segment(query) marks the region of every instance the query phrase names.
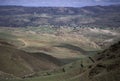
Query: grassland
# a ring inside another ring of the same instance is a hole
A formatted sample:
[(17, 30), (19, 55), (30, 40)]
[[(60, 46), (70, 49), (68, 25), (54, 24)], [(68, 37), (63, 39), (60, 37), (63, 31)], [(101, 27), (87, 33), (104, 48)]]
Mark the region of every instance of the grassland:
[[(45, 75), (44, 72), (43, 73), (44, 75), (39, 76), (39, 77), (30, 78), (22, 79), (10, 79), (6, 80), (4, 79), (4, 81), (114, 81), (119, 81), (120, 77), (120, 72), (119, 68), (120, 64), (119, 65), (120, 60), (119, 57), (120, 53), (119, 46), (120, 48), (120, 42), (113, 45), (108, 49), (104, 50), (104, 51), (99, 53), (92, 58), (96, 62), (93, 62), (88, 58), (81, 60), (79, 60), (73, 63), (68, 64), (58, 69), (50, 71), (47, 71), (47, 75), (46, 73)], [(88, 61), (88, 62), (85, 61), (89, 60)], [(83, 64), (83, 66), (80, 65)], [(0, 80), (1, 81), (3, 81), (3, 80)], [(102, 55), (102, 59), (101, 57)], [(82, 64), (81, 62), (82, 60)]]
[[(86, 70), (90, 69), (92, 64), (94, 63), (93, 61), (89, 59), (89, 57), (93, 57), (97, 52), (102, 50), (110, 45), (115, 42), (119, 40), (119, 36), (120, 34), (117, 30), (105, 29), (85, 28), (79, 28), (63, 27), (59, 28), (47, 27), (38, 27), (18, 28), (13, 28), (1, 27), (0, 30), (0, 51), (1, 51), (0, 55), (1, 55), (0, 59), (2, 60), (0, 63), (3, 64), (1, 68), (0, 66), (1, 74), (6, 76), (13, 77), (11, 78), (6, 78), (5, 76), (4, 80), (11, 81), (62, 81), (80, 81), (79, 77), (81, 77), (83, 72)], [(13, 60), (17, 60), (16, 62), (12, 61), (11, 58), (12, 56)], [(24, 79), (20, 79), (21, 76)], [(111, 39), (113, 40), (109, 41), (107, 41)], [(8, 68), (10, 67), (8, 66), (14, 66), (12, 67)], [(19, 79), (17, 78), (15, 77), (19, 77)], [(103, 44), (106, 43), (106, 45)], [(31, 77), (33, 78), (28, 78)]]
[(46, 26), (44, 27), (36, 27), (18, 28), (13, 28), (1, 27), (0, 30), (0, 39), (5, 41), (16, 46), (18, 48), (25, 51), (33, 53), (38, 52), (43, 52), (47, 54), (55, 57), (59, 59), (70, 59), (72, 60), (81, 58), (85, 57), (90, 54), (97, 52), (95, 51), (99, 51), (103, 49), (104, 49), (109, 46), (115, 41), (119, 40), (119, 35), (120, 35), (118, 31), (116, 30), (107, 29), (83, 28), (75, 28), (67, 27), (55, 28), (51, 26), (50, 27)]
[[(80, 49), (85, 52), (90, 51), (96, 51), (100, 49), (100, 47), (95, 44), (96, 43), (90, 41), (90, 40), (83, 36), (82, 35), (70, 34), (69, 31), (62, 29), (60, 29), (60, 31), (53, 29), (47, 28), (49, 27), (45, 28), (41, 28), (41, 27), (39, 28), (33, 28), (21, 29), (17, 28), (19, 29), (14, 29), (6, 30), (7, 28), (5, 29), (4, 27), (1, 31), (5, 33), (4, 31), (10, 31), (12, 32), (7, 35), (15, 36), (14, 38), (10, 37), (11, 38), (4, 36), (8, 39), (5, 39), (9, 41), (12, 39), (13, 40), (13, 44), (16, 43), (17, 43), (16, 46), (20, 49), (31, 52), (41, 52), (41, 51), (46, 53), (50, 55), (52, 55), (58, 58), (63, 59), (67, 58), (68, 59), (75, 58), (79, 57), (78, 58), (81, 56), (84, 56), (83, 52), (80, 52)], [(71, 46), (71, 48), (67, 48), (70, 46)], [(62, 45), (64, 46), (61, 46)]]

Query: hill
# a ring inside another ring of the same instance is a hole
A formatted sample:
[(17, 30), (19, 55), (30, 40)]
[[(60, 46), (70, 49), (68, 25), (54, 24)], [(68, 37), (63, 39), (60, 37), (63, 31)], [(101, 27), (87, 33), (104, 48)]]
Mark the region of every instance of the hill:
[(15, 80), (11, 79), (6, 80), (4, 79), (0, 80), (1, 81), (30, 81), (62, 81), (60, 80), (65, 81), (119, 81), (120, 77), (120, 62), (119, 64), (120, 60), (120, 42), (118, 42), (102, 52), (101, 52), (97, 54), (93, 57), (89, 57), (85, 59), (82, 59), (78, 61), (72, 63), (64, 66), (58, 69), (53, 70), (51, 71), (43, 72), (43, 74), (38, 75), (38, 77), (31, 78), (19, 79), (13, 79)]
[[(16, 49), (16, 47), (6, 42), (4, 42), (0, 41), (0, 69), (2, 76), (4, 73), (5, 77), (7, 75), (13, 75), (10, 77), (14, 76), (19, 77), (31, 76), (35, 74), (35, 73), (40, 71), (49, 70), (59, 67), (61, 64), (61, 62), (57, 59), (51, 56), (44, 53), (28, 53), (24, 51), (22, 51), (18, 49)], [(0, 78), (2, 78), (1, 75)]]
[(92, 67), (82, 74), (78, 75), (80, 76), (75, 77), (71, 80), (68, 81), (119, 81), (120, 77), (120, 62), (119, 64), (120, 60), (120, 42), (117, 43), (113, 45), (109, 48), (100, 53), (97, 54), (94, 58), (95, 62)]
[(32, 7), (14, 6), (0, 6), (0, 26), (9, 27), (19, 27), (36, 26), (47, 25), (51, 26), (51, 25), (56, 27), (63, 26), (74, 26), (72, 27), (78, 26), (82, 27), (86, 26), (91, 27), (119, 27), (120, 25), (120, 15), (119, 17), (120, 11), (120, 5), (101, 6), (99, 6), (99, 5), (97, 6), (89, 6), (80, 8), (64, 7)]
[[(120, 42), (118, 42), (102, 52), (101, 52), (97, 54), (93, 57), (88, 57), (87, 59), (83, 59), (82, 62), (80, 61), (75, 62), (69, 65), (63, 67), (62, 69), (63, 73), (62, 73), (55, 75), (44, 78), (34, 78), (30, 80), (35, 81), (62, 81), (60, 80), (65, 81), (119, 81), (120, 77), (120, 62), (119, 64), (120, 60)], [(28, 79), (24, 80), (27, 81), (27, 80)], [(28, 81), (30, 81), (29, 78)]]

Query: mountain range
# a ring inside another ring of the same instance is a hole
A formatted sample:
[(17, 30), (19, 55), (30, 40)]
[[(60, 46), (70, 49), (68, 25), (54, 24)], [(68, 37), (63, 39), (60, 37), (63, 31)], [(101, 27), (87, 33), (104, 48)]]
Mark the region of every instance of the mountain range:
[(32, 7), (14, 6), (0, 6), (0, 26), (7, 27), (23, 27), (32, 26), (34, 27), (43, 25), (47, 25), (51, 26), (52, 25), (57, 27), (62, 26), (69, 26), (76, 27), (74, 26), (82, 27), (86, 26), (87, 27), (119, 27), (120, 25), (120, 5), (112, 5), (110, 6), (89, 6), (80, 8), (66, 7)]

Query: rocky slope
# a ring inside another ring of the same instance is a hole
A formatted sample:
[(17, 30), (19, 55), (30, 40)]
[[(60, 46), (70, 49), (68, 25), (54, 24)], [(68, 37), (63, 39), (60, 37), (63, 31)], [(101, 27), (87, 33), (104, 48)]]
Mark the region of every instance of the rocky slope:
[(109, 48), (100, 53), (97, 54), (93, 59), (95, 63), (91, 66), (89, 66), (89, 69), (85, 71), (85, 72), (81, 74), (76, 77), (75, 77), (68, 81), (119, 81), (120, 77), (120, 42), (119, 42), (113, 45)]

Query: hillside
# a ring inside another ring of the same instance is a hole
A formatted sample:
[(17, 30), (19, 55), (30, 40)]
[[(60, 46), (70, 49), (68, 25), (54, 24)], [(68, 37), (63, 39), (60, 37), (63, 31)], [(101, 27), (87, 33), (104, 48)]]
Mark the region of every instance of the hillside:
[[(16, 49), (16, 47), (6, 42), (4, 42), (0, 41), (0, 70), (2, 75), (4, 74), (5, 76), (8, 75), (6, 76), (10, 75), (20, 77), (28, 76), (32, 76), (37, 72), (46, 70), (50, 70), (58, 67), (61, 65), (61, 62), (57, 59), (51, 56), (44, 53), (29, 53), (22, 51), (18, 49)], [(0, 76), (0, 78), (4, 78), (2, 77)]]
[(9, 27), (18, 27), (37, 26), (41, 26), (47, 25), (51, 26), (51, 25), (56, 27), (63, 26), (67, 26), (76, 27), (74, 26), (84, 27), (88, 26), (89, 27), (119, 27), (120, 25), (120, 15), (119, 17), (120, 11), (120, 5), (101, 6), (100, 6), (99, 5), (97, 6), (89, 6), (80, 8), (64, 7), (31, 7), (13, 6), (0, 6), (0, 26)]
[[(71, 61), (76, 60), (79, 58), (85, 57), (90, 54), (94, 53), (101, 50), (101, 47), (92, 41), (88, 39), (89, 38), (83, 36), (83, 35), (78, 32), (78, 33), (73, 32), (73, 27), (72, 29), (62, 28), (64, 29), (59, 29), (60, 31), (53, 29), (55, 28), (45, 27), (37, 27), (19, 28), (15, 28), (1, 27), (0, 30), (0, 39), (1, 39), (17, 47), (18, 48), (27, 52), (36, 53), (40, 52), (44, 53), (48, 55), (50, 55), (57, 58), (66, 63), (70, 63)], [(118, 37), (119, 33), (116, 34), (118, 35), (113, 36), (116, 38)]]
[[(53, 72), (53, 76), (50, 76), (45, 78), (33, 78), (32, 81), (44, 81), (42, 80), (47, 81), (62, 81), (60, 80), (65, 81), (119, 81), (120, 77), (120, 62), (119, 64), (120, 60), (120, 42), (118, 42), (102, 52), (101, 52), (97, 54), (93, 57), (89, 57), (73, 63), (63, 67), (62, 71), (64, 72), (56, 75), (55, 76)], [(56, 72), (59, 73), (59, 72), (60, 71)], [(26, 81), (28, 79), (24, 80)], [(50, 74), (52, 75), (52, 73)], [(28, 81), (30, 81), (29, 79)], [(49, 80), (50, 79), (52, 80)]]
[(72, 78), (74, 79), (68, 80), (71, 81), (119, 81), (120, 79), (120, 42), (117, 43), (113, 45), (109, 48), (100, 53), (97, 54), (94, 59), (95, 61), (95, 62), (87, 71), (82, 74), (78, 75), (79, 76)]
[(102, 52), (101, 52), (97, 54), (93, 57), (90, 57), (83, 59), (80, 60), (64, 66), (58, 69), (56, 69), (54, 70), (41, 73), (39, 74), (41, 75), (37, 75), (38, 77), (31, 78), (19, 79), (1, 79), (0, 81), (29, 81), (62, 81), (60, 80), (65, 81), (119, 81), (120, 77), (120, 62), (119, 64), (120, 60), (120, 42), (118, 42)]

